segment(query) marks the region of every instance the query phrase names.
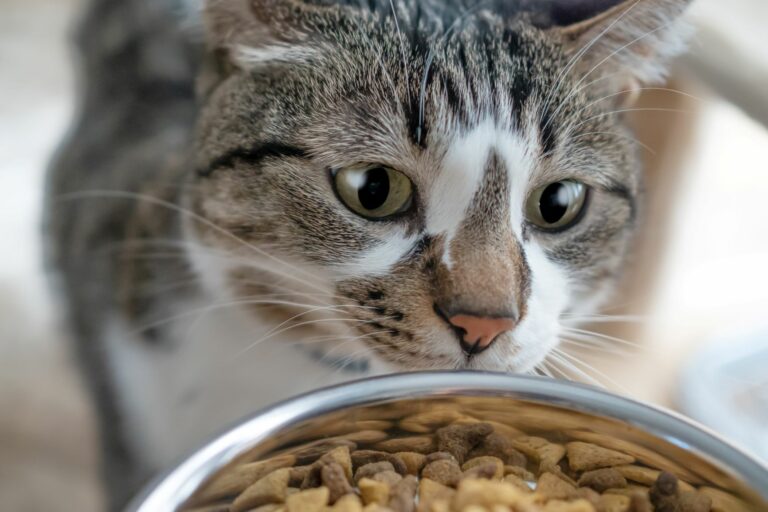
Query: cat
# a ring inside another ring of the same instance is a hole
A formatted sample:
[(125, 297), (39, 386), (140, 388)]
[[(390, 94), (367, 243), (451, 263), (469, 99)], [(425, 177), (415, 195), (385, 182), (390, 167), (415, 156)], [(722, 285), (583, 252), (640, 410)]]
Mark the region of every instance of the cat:
[(111, 508), (122, 506), (143, 483), (238, 418), (297, 393), (367, 375), (425, 369), (469, 369), (521, 373), (538, 372), (558, 342), (563, 318), (594, 313), (608, 298), (625, 264), (642, 212), (642, 171), (636, 144), (622, 114), (643, 85), (663, 79), (665, 64), (685, 47), (684, 0), (210, 0), (93, 0), (79, 34), (84, 81), (80, 119), (58, 153), (48, 179), (46, 225), (48, 256), (76, 339), (79, 358), (99, 411), (105, 476)]

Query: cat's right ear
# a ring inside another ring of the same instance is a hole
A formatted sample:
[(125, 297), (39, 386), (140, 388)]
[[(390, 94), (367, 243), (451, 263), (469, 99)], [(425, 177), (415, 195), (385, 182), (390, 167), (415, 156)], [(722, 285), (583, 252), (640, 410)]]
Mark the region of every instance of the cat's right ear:
[(203, 94), (222, 79), (238, 70), (252, 70), (262, 65), (278, 62), (302, 61), (311, 58), (314, 50), (308, 42), (325, 7), (308, 5), (296, 0), (206, 0), (204, 10), (206, 42), (209, 56), (200, 86)]

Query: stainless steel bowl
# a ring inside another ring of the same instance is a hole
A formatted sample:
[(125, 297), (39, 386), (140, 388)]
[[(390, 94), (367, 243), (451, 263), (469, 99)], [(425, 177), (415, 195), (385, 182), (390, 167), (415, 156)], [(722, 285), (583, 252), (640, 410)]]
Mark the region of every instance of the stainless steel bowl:
[[(540, 378), (471, 372), (437, 372), (404, 374), (364, 380), (321, 390), (270, 407), (226, 433), (198, 451), (139, 496), (128, 510), (139, 512), (175, 511), (183, 509), (205, 484), (235, 464), (262, 459), (327, 436), (359, 421), (400, 419), (413, 414), (438, 410), (451, 410), (485, 420), (493, 420), (529, 432), (558, 436), (562, 440), (602, 440), (636, 454), (637, 458), (661, 469), (669, 469), (696, 485), (718, 488), (743, 501), (748, 510), (768, 511), (768, 468), (707, 430), (675, 414), (582, 385)], [(392, 430), (386, 435), (397, 436), (399, 432)]]

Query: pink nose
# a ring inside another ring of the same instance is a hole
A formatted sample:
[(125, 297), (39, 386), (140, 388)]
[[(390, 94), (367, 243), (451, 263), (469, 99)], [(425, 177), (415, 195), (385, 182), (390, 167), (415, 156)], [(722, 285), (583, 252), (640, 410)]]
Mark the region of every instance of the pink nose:
[(482, 317), (464, 314), (459, 314), (448, 318), (449, 322), (455, 327), (463, 331), (463, 337), (461, 343), (463, 350), (469, 355), (473, 355), (482, 352), (488, 348), (500, 334), (513, 329), (516, 325), (516, 321), (511, 318), (494, 318)]

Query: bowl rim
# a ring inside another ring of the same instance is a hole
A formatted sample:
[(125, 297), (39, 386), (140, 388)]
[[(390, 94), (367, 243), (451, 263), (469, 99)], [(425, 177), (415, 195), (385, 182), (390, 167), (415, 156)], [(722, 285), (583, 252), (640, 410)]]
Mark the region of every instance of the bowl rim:
[(756, 459), (709, 429), (676, 412), (628, 398), (585, 384), (536, 376), (474, 371), (428, 371), (369, 377), (315, 390), (266, 407), (242, 420), (184, 459), (174, 468), (157, 478), (129, 504), (126, 510), (134, 512), (154, 512), (158, 510), (176, 510), (195, 492), (204, 481), (246, 451), (256, 446), (275, 432), (310, 418), (349, 408), (376, 404), (399, 399), (417, 399), (470, 396), (502, 396), (546, 404), (615, 419), (628, 423), (666, 441), (712, 461), (742, 480), (757, 495), (768, 502), (768, 466)]

